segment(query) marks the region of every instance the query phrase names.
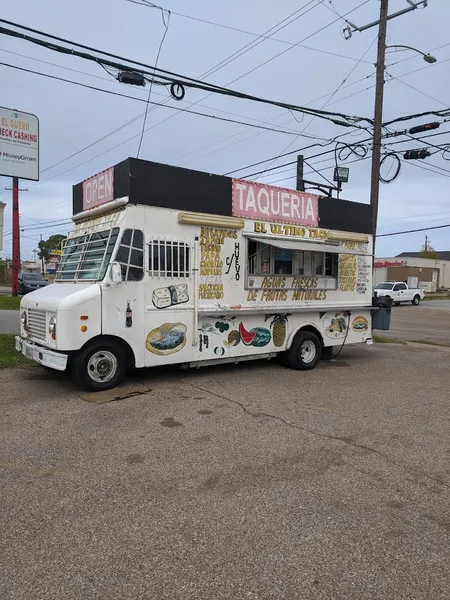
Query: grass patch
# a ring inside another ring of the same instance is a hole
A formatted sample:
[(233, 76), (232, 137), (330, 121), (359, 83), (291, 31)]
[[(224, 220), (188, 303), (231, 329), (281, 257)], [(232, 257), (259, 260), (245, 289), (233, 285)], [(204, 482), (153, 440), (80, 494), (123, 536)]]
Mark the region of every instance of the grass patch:
[(0, 368), (9, 368), (29, 366), (35, 364), (21, 354), (16, 351), (15, 346), (15, 334), (0, 334)]
[(422, 301), (426, 301), (443, 300), (450, 300), (450, 295), (438, 295), (434, 296), (425, 295), (425, 296)]
[(373, 335), (372, 338), (373, 339), (375, 343), (396, 344), (400, 344), (405, 345), (406, 343), (405, 341), (395, 338), (386, 337), (375, 335)]
[(18, 310), (20, 307), (21, 296), (18, 296), (0, 295), (0, 310)]
[(450, 344), (440, 343), (435, 342), (428, 340), (412, 340), (412, 343), (422, 344), (426, 345), (442, 347), (450, 348)]

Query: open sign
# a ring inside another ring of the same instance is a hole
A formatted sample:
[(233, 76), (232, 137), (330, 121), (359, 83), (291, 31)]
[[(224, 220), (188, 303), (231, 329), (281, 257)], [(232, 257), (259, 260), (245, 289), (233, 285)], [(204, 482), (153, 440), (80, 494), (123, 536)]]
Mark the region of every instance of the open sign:
[(83, 191), (83, 210), (87, 210), (111, 201), (114, 200), (114, 168), (112, 167), (83, 181), (82, 187)]

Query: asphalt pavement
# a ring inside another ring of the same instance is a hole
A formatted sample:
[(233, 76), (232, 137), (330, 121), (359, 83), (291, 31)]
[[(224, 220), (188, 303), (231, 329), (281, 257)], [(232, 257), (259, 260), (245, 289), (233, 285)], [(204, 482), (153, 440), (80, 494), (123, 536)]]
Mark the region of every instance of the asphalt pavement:
[(450, 596), (450, 405), (448, 401), (450, 349), (379, 344), (345, 348), (339, 358), (307, 373), (289, 370), (275, 363), (259, 362), (189, 371), (167, 370), (145, 372), (124, 384), (149, 390), (137, 397), (101, 405), (84, 402), (69, 378), (36, 368), (0, 371), (0, 450), (0, 599), (5, 600), (166, 600), (331, 600), (448, 600)]
[(392, 308), (390, 330), (388, 331), (375, 331), (377, 335), (409, 341), (425, 341), (431, 343), (446, 344), (450, 344), (450, 301), (446, 300), (437, 301), (438, 300), (423, 302), (420, 306), (402, 305)]

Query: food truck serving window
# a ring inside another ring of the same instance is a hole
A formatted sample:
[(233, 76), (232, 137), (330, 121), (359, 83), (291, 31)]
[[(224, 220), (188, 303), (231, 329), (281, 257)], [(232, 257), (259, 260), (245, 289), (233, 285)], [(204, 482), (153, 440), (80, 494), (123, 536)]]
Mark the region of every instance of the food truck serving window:
[(249, 240), (248, 245), (248, 272), (252, 275), (300, 275), (324, 277), (329, 277), (333, 278), (337, 276), (337, 270), (338, 258), (337, 254), (322, 252), (275, 247), (264, 242), (258, 242), (253, 240)]
[(190, 276), (190, 247), (184, 242), (161, 240), (153, 240), (149, 245), (149, 268), (150, 276), (155, 277), (182, 278)]

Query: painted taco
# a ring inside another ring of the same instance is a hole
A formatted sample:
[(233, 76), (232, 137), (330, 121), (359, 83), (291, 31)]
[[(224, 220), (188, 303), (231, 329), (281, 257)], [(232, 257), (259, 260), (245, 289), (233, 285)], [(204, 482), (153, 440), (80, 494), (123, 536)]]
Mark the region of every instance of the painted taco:
[(186, 345), (186, 335), (187, 327), (181, 323), (166, 323), (151, 331), (146, 338), (146, 349), (156, 355), (168, 355), (179, 351)]
[(355, 331), (365, 331), (368, 329), (369, 325), (368, 320), (364, 317), (362, 316), (358, 316), (353, 320), (352, 325), (352, 329)]

